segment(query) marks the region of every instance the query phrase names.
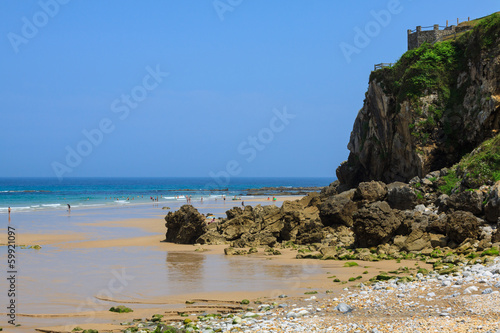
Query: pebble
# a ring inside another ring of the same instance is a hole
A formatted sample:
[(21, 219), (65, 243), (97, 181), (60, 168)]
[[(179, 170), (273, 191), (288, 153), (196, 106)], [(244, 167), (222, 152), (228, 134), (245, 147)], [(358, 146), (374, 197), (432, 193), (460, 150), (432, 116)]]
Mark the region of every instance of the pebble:
[[(455, 276), (442, 276), (432, 272), (426, 276), (420, 274), (415, 282), (402, 283), (394, 280), (379, 282), (358, 289), (353, 287), (335, 294), (319, 293), (313, 298), (292, 299), (296, 304), (290, 305), (285, 303), (261, 304), (258, 308), (258, 312), (243, 312), (235, 316), (210, 317), (205, 321), (196, 322), (198, 329), (193, 331), (207, 332), (264, 332), (268, 333), (289, 332), (369, 332), (373, 333), (388, 332), (480, 332), (500, 333), (500, 292), (488, 286), (500, 287), (500, 259), (496, 259), (487, 266), (480, 265), (466, 266), (456, 266), (458, 270)], [(168, 323), (180, 329), (185, 327), (181, 322)]]
[(339, 303), (334, 309), (340, 312), (344, 313), (352, 311), (352, 307), (348, 305), (345, 303)]

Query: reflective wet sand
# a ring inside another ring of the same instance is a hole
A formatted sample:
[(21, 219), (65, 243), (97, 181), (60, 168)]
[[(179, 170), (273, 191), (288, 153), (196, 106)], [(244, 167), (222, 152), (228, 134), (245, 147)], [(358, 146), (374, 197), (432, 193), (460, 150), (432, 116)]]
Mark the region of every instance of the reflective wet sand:
[[(124, 304), (134, 309), (133, 317), (141, 318), (170, 309), (184, 306), (185, 301), (198, 299), (211, 300), (271, 299), (283, 293), (292, 296), (304, 296), (304, 292), (313, 287), (323, 291), (337, 287), (327, 277), (335, 274), (343, 280), (362, 274), (364, 267), (342, 268), (343, 262), (307, 260), (296, 260), (294, 251), (283, 250), (281, 256), (265, 256), (263, 252), (249, 256), (224, 256), (223, 249), (228, 246), (204, 246), (205, 252), (200, 252), (201, 246), (171, 244), (162, 242), (165, 237), (164, 217), (169, 210), (162, 210), (161, 203), (158, 208), (151, 205), (140, 205), (132, 207), (65, 212), (45, 212), (35, 215), (30, 213), (13, 215), (11, 223), (17, 230), (17, 244), (33, 245), (42, 244), (41, 250), (18, 248), (17, 322), (23, 325), (15, 331), (22, 332), (32, 332), (34, 328), (58, 325), (66, 325), (83, 324), (116, 323), (130, 318), (108, 312), (109, 307)], [(218, 201), (195, 205), (203, 213), (211, 213), (221, 216), (234, 205)], [(394, 263), (370, 263), (369, 271), (392, 268)], [(7, 246), (1, 246), (0, 262), (7, 262)], [(0, 327), (7, 327), (7, 318), (4, 311), (0, 310)], [(7, 279), (0, 279), (0, 290), (7, 290)], [(6, 230), (2, 229), (0, 243), (6, 243)], [(6, 292), (0, 292), (2, 305), (7, 303)], [(179, 206), (169, 205), (173, 211)], [(264, 199), (263, 204), (272, 203)]]

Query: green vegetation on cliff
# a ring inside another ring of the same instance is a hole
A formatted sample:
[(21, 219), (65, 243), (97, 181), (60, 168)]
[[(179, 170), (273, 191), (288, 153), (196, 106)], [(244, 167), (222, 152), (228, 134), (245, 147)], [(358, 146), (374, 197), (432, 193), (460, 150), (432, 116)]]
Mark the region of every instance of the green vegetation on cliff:
[(418, 48), (406, 52), (394, 66), (377, 71), (372, 72), (370, 79), (381, 83), (386, 93), (388, 93), (396, 97), (396, 101), (398, 105), (406, 100), (416, 101), (416, 98), (426, 95), (432, 91), (436, 91), (443, 100), (448, 99), (450, 95), (450, 86), (456, 77), (457, 67), (463, 63), (463, 53), (454, 46), (452, 42), (444, 42), (431, 45), (427, 43)]
[[(395, 181), (408, 181), (417, 175), (422, 177), (432, 171), (451, 167), (486, 140), (491, 138), (500, 128), (498, 112), (500, 105), (500, 13), (496, 13), (461, 25), (456, 36), (433, 44), (426, 43), (403, 54), (394, 65), (371, 72), (369, 86), (362, 108), (356, 118), (348, 147), (350, 151), (348, 160), (337, 168), (337, 176), (342, 184), (352, 187), (364, 181), (381, 180), (387, 183)], [(435, 186), (442, 187), (442, 192), (449, 192), (464, 177), (460, 169), (446, 177), (446, 183), (441, 182)], [(471, 176), (485, 174), (469, 172)], [(474, 27), (467, 31), (465, 26)]]
[(500, 134), (490, 139), (485, 141), (471, 153), (463, 157), (461, 161), (455, 167), (457, 174), (461, 178), (465, 180), (464, 185), (469, 188), (477, 188), (482, 185), (500, 180)]
[(485, 184), (492, 184), (500, 179), (500, 133), (494, 137), (484, 142), (470, 153), (464, 156), (459, 163), (455, 164), (450, 170), (446, 176), (442, 177), (443, 184), (439, 186), (440, 192), (450, 195), (455, 188), (468, 189), (476, 189)]
[[(385, 92), (396, 97), (397, 106), (404, 101), (417, 102), (418, 98), (433, 92), (439, 94), (440, 107), (450, 108), (463, 101), (465, 89), (456, 87), (457, 75), (466, 68), (467, 60), (478, 57), (481, 51), (498, 47), (495, 43), (500, 33), (500, 14), (495, 13), (478, 21), (474, 29), (462, 35), (455, 40), (439, 42), (432, 45), (425, 43), (418, 48), (406, 52), (392, 67), (388, 67), (372, 72), (370, 76), (370, 81), (375, 80), (381, 84)], [(442, 115), (442, 109), (433, 109), (433, 114), (438, 120)]]
[[(471, 63), (477, 63), (481, 57), (485, 58), (492, 57), (500, 52), (500, 47), (497, 42), (500, 37), (500, 13), (496, 13), (475, 21), (473, 30), (463, 33), (455, 39), (431, 44), (425, 43), (418, 48), (407, 51), (392, 67), (385, 68), (371, 72), (370, 81), (378, 82), (386, 94), (394, 98), (395, 106), (393, 112), (399, 113), (402, 106), (409, 107), (412, 117), (408, 127), (417, 153), (423, 155), (422, 147), (433, 143), (454, 147), (454, 160), (447, 160), (450, 164), (458, 161), (460, 157), (468, 153), (476, 146), (478, 142), (467, 142), (463, 140), (463, 130), (467, 131), (469, 125), (465, 124), (461, 121), (464, 110), (464, 99), (468, 90), (473, 89), (470, 77), (464, 75)], [(492, 94), (485, 94), (477, 90), (475, 103), (478, 113), (481, 99), (490, 100)], [(443, 156), (436, 159), (435, 169), (446, 166), (443, 161), (451, 158)], [(486, 139), (491, 134), (485, 134)]]

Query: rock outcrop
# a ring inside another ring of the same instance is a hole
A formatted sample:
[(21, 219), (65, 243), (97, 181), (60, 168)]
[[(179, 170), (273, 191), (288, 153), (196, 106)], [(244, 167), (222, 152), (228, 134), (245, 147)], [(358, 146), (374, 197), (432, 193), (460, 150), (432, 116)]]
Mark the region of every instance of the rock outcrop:
[(478, 220), (472, 213), (463, 211), (456, 211), (448, 216), (448, 221), (446, 225), (446, 233), (450, 240), (456, 242), (454, 243), (459, 244), (469, 238), (472, 239), (477, 239), (480, 233), (479, 224)]
[(407, 184), (400, 182), (394, 182), (387, 186), (388, 190), (387, 195), (387, 201), (392, 209), (407, 210), (413, 209), (416, 205), (417, 201), (417, 197), (414, 190)]
[(167, 229), (166, 236), (166, 241), (181, 244), (192, 244), (202, 235), (207, 232), (208, 228), (205, 222), (205, 217), (201, 214), (191, 205), (183, 205), (180, 209), (175, 212), (169, 212), (167, 216), (165, 217), (166, 223), (165, 225)]
[(378, 201), (367, 205), (358, 211), (357, 211), (354, 217), (354, 232), (356, 236), (358, 247), (372, 247), (390, 241), (394, 236), (401, 223), (401, 219), (391, 208), (385, 201)]
[(322, 223), (326, 226), (343, 225), (348, 227), (352, 227), (353, 223), (353, 214), (358, 208), (357, 204), (353, 200), (355, 190), (353, 189), (330, 197), (325, 200), (320, 207), (320, 211), (319, 215)]
[[(355, 247), (357, 257), (370, 260), (373, 252), (383, 256), (402, 257), (398, 252), (431, 254), (434, 248), (454, 248), (462, 255), (471, 249), (482, 250), (500, 241), (500, 233), (497, 228), (500, 215), (500, 182), (495, 183), (500, 177), (500, 122), (500, 14), (495, 14), (483, 19), (471, 31), (453, 41), (421, 46), (404, 54), (393, 67), (372, 72), (364, 104), (355, 121), (348, 146), (350, 153), (347, 161), (342, 163), (337, 170), (338, 180), (318, 193), (310, 193), (300, 200), (284, 202), (281, 208), (273, 206), (236, 207), (225, 212), (227, 217), (214, 225), (206, 225), (202, 216), (192, 206), (184, 206), (178, 211), (167, 215), (167, 241), (181, 243), (220, 244), (226, 243), (232, 246), (228, 253), (245, 253), (237, 248), (262, 246), (269, 247), (290, 243), (309, 246), (311, 253), (299, 253), (302, 258), (352, 258)], [(455, 262), (455, 258), (443, 258), (443, 262)]]
[[(235, 207), (226, 212), (227, 217), (219, 222), (207, 225), (203, 216), (190, 205), (183, 206), (178, 211), (167, 215), (167, 241), (188, 244), (228, 244), (237, 253), (241, 248), (274, 247), (280, 244), (315, 245), (316, 252), (300, 256), (306, 258), (348, 258), (352, 255), (345, 249), (360, 248), (377, 248), (380, 253), (395, 256), (399, 250), (411, 253), (430, 252), (437, 247), (463, 248), (467, 247), (485, 248), (500, 239), (500, 235), (496, 230), (498, 191), (500, 182), (492, 187), (482, 187), (482, 190), (457, 192), (446, 199), (439, 194), (440, 175), (447, 172), (434, 172), (421, 179), (416, 179), (411, 184), (395, 183), (387, 185), (381, 182), (362, 182), (356, 188), (338, 193), (338, 187), (320, 193), (311, 193), (299, 200), (284, 202), (281, 208), (275, 206)], [(359, 257), (371, 260), (371, 253), (359, 252)], [(495, 223), (488, 225), (487, 213)]]
[(493, 187), (490, 193), (486, 204), (484, 208), (485, 213), (485, 217), (487, 221), (493, 223), (497, 223), (500, 216), (500, 180)]

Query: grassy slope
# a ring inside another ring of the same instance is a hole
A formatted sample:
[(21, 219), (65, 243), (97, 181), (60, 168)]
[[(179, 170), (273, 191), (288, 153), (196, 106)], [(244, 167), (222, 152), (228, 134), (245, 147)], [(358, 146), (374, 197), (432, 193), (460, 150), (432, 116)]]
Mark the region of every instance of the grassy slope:
[(500, 180), (500, 133), (494, 137), (485, 141), (471, 153), (464, 156), (460, 162), (453, 166), (447, 176), (443, 177), (445, 184), (439, 187), (440, 191), (447, 194), (451, 194), (452, 190), (461, 184), (467, 188), (479, 188), (481, 185), (495, 182)]

